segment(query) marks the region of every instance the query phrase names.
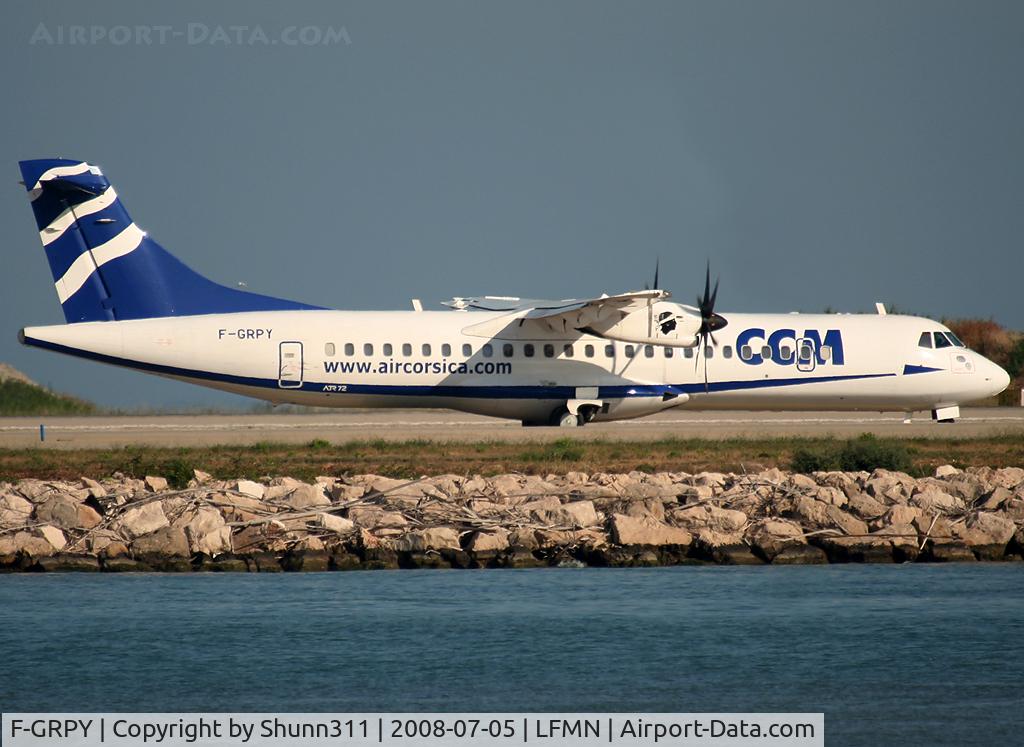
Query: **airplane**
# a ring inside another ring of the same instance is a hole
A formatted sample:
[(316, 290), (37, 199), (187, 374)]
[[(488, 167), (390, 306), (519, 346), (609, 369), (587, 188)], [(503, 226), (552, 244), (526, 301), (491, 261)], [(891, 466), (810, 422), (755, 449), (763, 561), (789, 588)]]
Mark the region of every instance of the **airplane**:
[(25, 327), (18, 335), (22, 344), (282, 404), (328, 407), (444, 408), (521, 421), (523, 425), (575, 426), (646, 416), (666, 409), (931, 411), (934, 421), (951, 422), (959, 417), (959, 404), (997, 395), (1010, 384), (1005, 370), (967, 347), (945, 326), (926, 318), (888, 314), (880, 304), (877, 314), (794, 314), (718, 313), (709, 268), (695, 306), (674, 302), (655, 277), (653, 288), (591, 298), (549, 301), (490, 296), (453, 298), (444, 310), (424, 311), (416, 300), (412, 311), (341, 311), (218, 285), (195, 272), (164, 249), (132, 221), (116, 191), (98, 167), (77, 159), (38, 159), (19, 163), (67, 325)]

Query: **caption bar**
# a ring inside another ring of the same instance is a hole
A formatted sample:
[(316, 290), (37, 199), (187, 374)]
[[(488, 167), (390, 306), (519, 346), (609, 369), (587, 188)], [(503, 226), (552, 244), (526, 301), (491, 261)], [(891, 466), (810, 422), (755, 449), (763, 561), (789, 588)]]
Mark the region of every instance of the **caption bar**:
[(10, 713), (2, 715), (2, 744), (8, 747), (93, 747), (106, 744), (121, 747), (264, 746), (294, 747), (309, 745), (438, 745), (483, 745), (539, 744), (584, 747), (613, 744), (631, 747), (699, 745), (705, 746), (769, 745), (824, 746), (824, 715), (820, 713), (747, 713), (741, 714), (685, 713), (606, 714), (486, 713), (259, 714), (233, 713)]

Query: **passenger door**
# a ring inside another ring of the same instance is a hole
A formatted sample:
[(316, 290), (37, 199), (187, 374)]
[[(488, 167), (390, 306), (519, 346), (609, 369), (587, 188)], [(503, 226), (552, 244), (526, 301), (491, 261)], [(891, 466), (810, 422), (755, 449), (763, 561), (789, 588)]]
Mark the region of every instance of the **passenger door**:
[(815, 369), (817, 361), (817, 352), (815, 340), (805, 337), (796, 339), (797, 370), (805, 372), (809, 372)]
[(301, 388), (303, 384), (303, 350), (301, 342), (293, 341), (286, 341), (279, 344), (279, 369), (278, 384), (281, 389)]

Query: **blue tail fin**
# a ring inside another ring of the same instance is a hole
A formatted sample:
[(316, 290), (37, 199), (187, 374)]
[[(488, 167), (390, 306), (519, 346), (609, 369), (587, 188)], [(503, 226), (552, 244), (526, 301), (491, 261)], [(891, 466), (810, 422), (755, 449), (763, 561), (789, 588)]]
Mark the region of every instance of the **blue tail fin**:
[(59, 159), (22, 160), (20, 167), (67, 322), (117, 320), (249, 311), (313, 309), (318, 307), (223, 287), (199, 275), (166, 251), (133, 223), (112, 186), (98, 168), (82, 161)]

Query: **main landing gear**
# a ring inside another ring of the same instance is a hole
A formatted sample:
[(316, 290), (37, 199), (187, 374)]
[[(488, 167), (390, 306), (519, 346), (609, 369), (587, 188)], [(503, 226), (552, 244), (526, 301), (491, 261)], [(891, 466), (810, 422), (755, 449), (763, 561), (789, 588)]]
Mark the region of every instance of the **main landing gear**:
[(598, 404), (582, 404), (577, 407), (577, 413), (571, 412), (568, 406), (563, 406), (553, 410), (547, 421), (522, 421), (523, 427), (552, 426), (563, 428), (571, 428), (580, 427), (592, 421), (601, 408)]

